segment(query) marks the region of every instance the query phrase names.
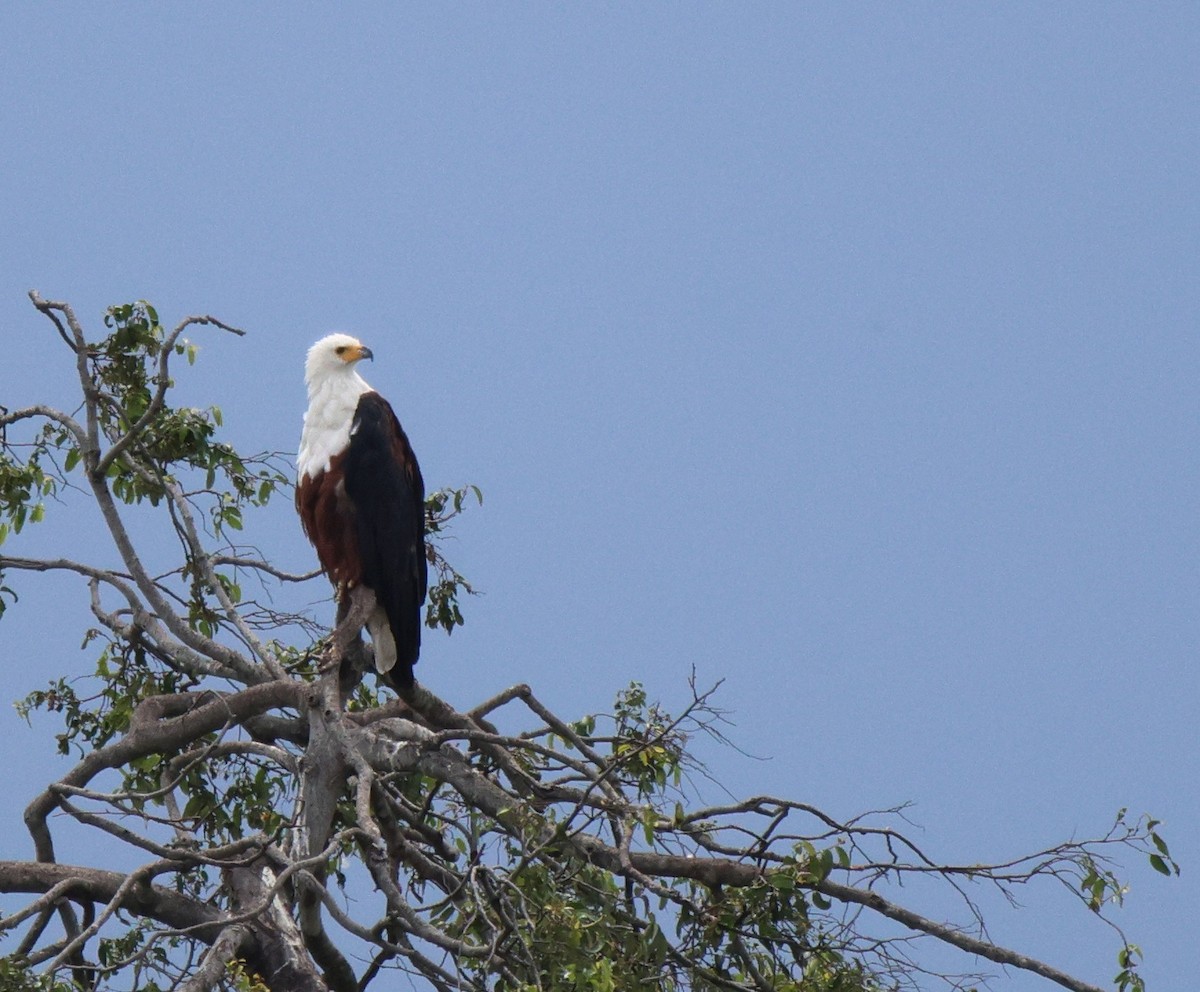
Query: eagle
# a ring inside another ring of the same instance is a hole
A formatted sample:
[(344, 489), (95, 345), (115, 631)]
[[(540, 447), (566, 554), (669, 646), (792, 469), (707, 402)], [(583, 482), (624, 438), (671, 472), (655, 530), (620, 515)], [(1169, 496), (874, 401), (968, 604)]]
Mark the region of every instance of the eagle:
[(356, 369), (360, 361), (374, 358), (372, 351), (351, 335), (335, 333), (316, 342), (307, 353), (305, 373), (308, 400), (298, 455), (296, 505), (306, 535), (314, 546), (323, 569), (337, 590), (339, 623), (350, 610), (350, 590), (361, 585), (373, 591), (376, 605), (366, 624), (374, 647), (375, 666), (383, 679), (401, 691), (413, 687), (413, 669), (420, 652), (421, 612), (427, 589), (424, 482), (412, 447), (391, 405), (362, 378)]

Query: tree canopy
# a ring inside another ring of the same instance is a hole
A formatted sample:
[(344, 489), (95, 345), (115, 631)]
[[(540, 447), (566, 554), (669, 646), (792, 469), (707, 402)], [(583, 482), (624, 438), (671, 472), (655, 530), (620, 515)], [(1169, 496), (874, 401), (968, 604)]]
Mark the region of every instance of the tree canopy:
[[(168, 330), (145, 301), (109, 308), (99, 337), (88, 334), (69, 305), (29, 294), (77, 372), (79, 395), (0, 414), (0, 616), (35, 572), (59, 572), (80, 578), (94, 622), (83, 634), (96, 668), (87, 679), (56, 678), (18, 703), (21, 711), (48, 710), (62, 720), (56, 746), (76, 764), (29, 801), (23, 817), (33, 848), (28, 860), (1, 862), (0, 989), (248, 990), (345, 992), (395, 987), (399, 971), (418, 989), (512, 992), (641, 988), (821, 992), (976, 986), (979, 961), (1026, 970), (1076, 992), (1098, 987), (990, 940), (968, 881), (1001, 891), (1039, 883), (1114, 928), (1119, 990), (1141, 990), (1140, 952), (1109, 919), (1126, 891), (1117, 869), (1121, 853), (1145, 857), (1163, 875), (1179, 872), (1153, 818), (1119, 812), (1108, 830), (993, 863), (944, 864), (905, 834), (899, 809), (838, 818), (800, 799), (761, 795), (705, 807), (691, 787), (701, 737), (723, 740), (714, 687), (691, 684), (687, 705), (670, 713), (639, 683), (620, 688), (613, 703), (581, 717), (555, 714), (525, 683), (499, 689), (490, 698), (441, 700), (419, 684), (399, 700), (377, 691), (361, 634), (362, 602), (332, 632), (313, 616), (276, 607), (270, 590), (325, 578), (282, 571), (252, 545), (253, 512), (290, 512), (291, 466), (278, 454), (245, 455), (223, 438), (220, 409), (172, 406), (174, 364), (197, 358), (188, 330), (239, 331), (210, 316), (189, 316)], [(109, 567), (65, 557), (20, 557), (18, 534), (44, 519), (48, 501), (91, 500), (111, 538), (118, 565)], [(470, 486), (435, 491), (426, 502), (433, 575), (426, 624), (452, 632), (471, 585), (443, 556), (437, 539), (481, 493)], [(933, 878), (959, 899), (958, 919), (931, 918), (899, 899), (900, 882)], [(925, 962), (931, 944), (961, 950), (962, 968), (951, 973)], [(96, 836), (81, 852), (59, 843), (61, 816)], [(118, 847), (135, 854), (139, 867), (114, 871), (94, 852)], [(170, 568), (150, 564), (165, 546), (176, 550)]]

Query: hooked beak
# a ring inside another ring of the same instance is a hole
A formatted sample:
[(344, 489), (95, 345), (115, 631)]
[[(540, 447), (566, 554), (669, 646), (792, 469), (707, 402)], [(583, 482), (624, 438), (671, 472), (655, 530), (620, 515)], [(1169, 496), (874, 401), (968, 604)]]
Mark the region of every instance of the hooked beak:
[(360, 346), (360, 350), (358, 356), (359, 360), (367, 359), (372, 360), (374, 359), (373, 352), (367, 346)]

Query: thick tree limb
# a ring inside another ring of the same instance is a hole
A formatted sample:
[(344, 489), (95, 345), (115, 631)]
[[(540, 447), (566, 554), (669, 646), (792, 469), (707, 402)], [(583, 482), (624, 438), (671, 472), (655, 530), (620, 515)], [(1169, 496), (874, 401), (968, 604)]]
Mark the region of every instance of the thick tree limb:
[[(46, 893), (54, 890), (59, 896), (81, 901), (108, 903), (121, 889), (128, 877), (123, 873), (76, 865), (43, 863), (23, 861), (0, 861), (0, 891), (18, 893)], [(221, 912), (210, 904), (196, 900), (163, 886), (148, 884), (129, 888), (124, 894), (121, 908), (133, 913), (147, 916), (177, 930), (182, 930), (207, 943), (217, 938), (221, 928)]]

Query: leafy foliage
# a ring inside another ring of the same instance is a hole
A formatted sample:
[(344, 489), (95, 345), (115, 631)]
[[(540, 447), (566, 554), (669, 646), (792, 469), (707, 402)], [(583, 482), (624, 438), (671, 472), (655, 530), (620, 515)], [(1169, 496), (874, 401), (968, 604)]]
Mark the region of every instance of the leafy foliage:
[(432, 539), (427, 543), (427, 557), (436, 577), (429, 589), (426, 611), (426, 625), (431, 628), (443, 628), (448, 634), (465, 622), (459, 604), (460, 593), (477, 594), (471, 585), (447, 560), (438, 548), (437, 539), (445, 534), (451, 521), (463, 512), (468, 495), (472, 495), (480, 507), (483, 503), (482, 491), (477, 486), (470, 485), (457, 488), (443, 488), (428, 494), (426, 501), (427, 532)]
[(77, 987), (70, 983), (56, 979), (52, 976), (36, 973), (19, 959), (11, 957), (0, 957), (0, 992), (77, 992)]
[(0, 545), (12, 534), (19, 534), (27, 523), (38, 523), (43, 519), (45, 511), (45, 498), (54, 496), (59, 488), (60, 478), (52, 461), (51, 450), (61, 433), (47, 425), (28, 442), (22, 445), (10, 444), (5, 434), (0, 434), (0, 514), (4, 519), (0, 523)]

